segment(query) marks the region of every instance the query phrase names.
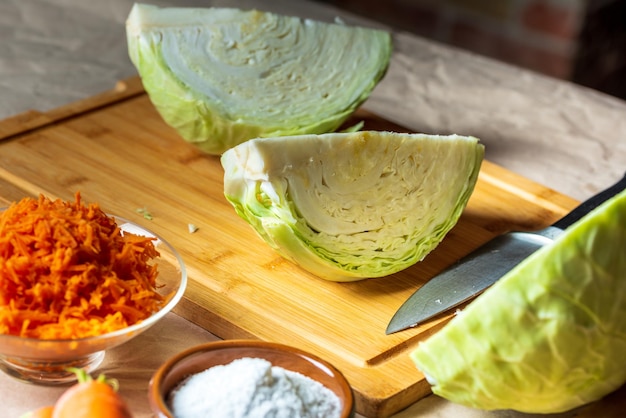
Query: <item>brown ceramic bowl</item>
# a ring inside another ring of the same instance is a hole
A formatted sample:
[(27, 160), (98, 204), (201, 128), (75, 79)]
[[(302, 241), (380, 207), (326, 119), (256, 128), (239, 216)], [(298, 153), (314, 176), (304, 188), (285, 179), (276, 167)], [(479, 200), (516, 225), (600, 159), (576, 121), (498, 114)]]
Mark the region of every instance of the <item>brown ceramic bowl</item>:
[(354, 417), (355, 411), (353, 392), (345, 377), (333, 366), (326, 361), (316, 356), (296, 348), (280, 344), (253, 340), (224, 340), (200, 345), (181, 352), (164, 363), (155, 373), (150, 381), (148, 395), (151, 408), (156, 417), (163, 418), (174, 418), (173, 414), (168, 407), (166, 400), (169, 392), (188, 376), (201, 372), (213, 366), (228, 364), (237, 359), (246, 357), (267, 359), (274, 366), (278, 366), (290, 371), (297, 372), (319, 382), (335, 393), (341, 401), (341, 418)]

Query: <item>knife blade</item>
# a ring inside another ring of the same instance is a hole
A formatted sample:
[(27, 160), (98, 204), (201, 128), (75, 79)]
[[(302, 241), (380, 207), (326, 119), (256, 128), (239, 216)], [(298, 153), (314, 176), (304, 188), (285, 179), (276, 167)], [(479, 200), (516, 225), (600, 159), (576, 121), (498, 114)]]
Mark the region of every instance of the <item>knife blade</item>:
[(546, 228), (536, 231), (512, 231), (496, 237), (428, 281), (405, 301), (391, 319), (386, 330), (387, 335), (413, 327), (448, 311), (477, 296), (503, 276), (515, 266), (543, 246), (551, 242), (567, 228), (601, 204), (626, 188), (626, 173), (618, 182), (588, 199), (562, 218)]

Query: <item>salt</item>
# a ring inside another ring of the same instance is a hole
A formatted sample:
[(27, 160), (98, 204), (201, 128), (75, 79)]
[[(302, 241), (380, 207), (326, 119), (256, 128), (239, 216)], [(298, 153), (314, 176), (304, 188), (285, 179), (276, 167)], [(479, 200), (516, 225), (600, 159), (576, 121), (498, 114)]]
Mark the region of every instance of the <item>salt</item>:
[(176, 418), (305, 418), (335, 418), (340, 416), (341, 403), (337, 395), (320, 383), (298, 373), (273, 365), (265, 359), (245, 357), (234, 361), (226, 365), (215, 366), (189, 377), (172, 391), (168, 399), (169, 407)]

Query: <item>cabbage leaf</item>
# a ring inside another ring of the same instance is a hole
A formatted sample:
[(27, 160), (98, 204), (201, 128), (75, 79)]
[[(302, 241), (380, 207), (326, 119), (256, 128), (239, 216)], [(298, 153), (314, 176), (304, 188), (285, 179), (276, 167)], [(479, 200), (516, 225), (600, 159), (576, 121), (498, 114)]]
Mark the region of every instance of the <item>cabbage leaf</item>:
[(433, 392), (454, 402), (485, 410), (509, 409), (531, 413), (560, 413), (599, 399), (620, 387), (626, 380), (626, 193), (621, 192), (570, 227), (552, 243), (542, 248), (519, 264), (469, 305), (438, 332), (420, 344), (409, 356), (431, 384)]

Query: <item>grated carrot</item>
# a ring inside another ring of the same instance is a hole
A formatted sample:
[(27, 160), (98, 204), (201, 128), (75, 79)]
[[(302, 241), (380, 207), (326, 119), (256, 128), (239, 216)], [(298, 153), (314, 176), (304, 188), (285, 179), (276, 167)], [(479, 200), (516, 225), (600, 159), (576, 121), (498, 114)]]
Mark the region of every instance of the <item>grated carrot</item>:
[(81, 200), (80, 193), (76, 193), (74, 201), (51, 200), (41, 195), (37, 198), (25, 198), (12, 204), (0, 215), (0, 333), (40, 339), (73, 339), (99, 335), (127, 327), (143, 320), (162, 307), (165, 298), (156, 292), (157, 267), (149, 262), (159, 255), (151, 238), (121, 232), (114, 218), (109, 216), (95, 203), (85, 205)]

